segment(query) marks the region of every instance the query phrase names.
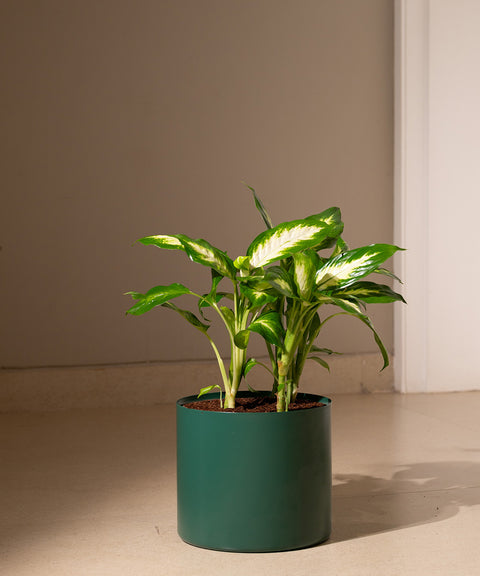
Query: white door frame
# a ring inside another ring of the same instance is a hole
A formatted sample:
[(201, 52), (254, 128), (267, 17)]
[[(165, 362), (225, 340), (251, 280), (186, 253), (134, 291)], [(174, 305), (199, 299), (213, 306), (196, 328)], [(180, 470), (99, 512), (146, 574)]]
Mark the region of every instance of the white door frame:
[(406, 252), (398, 253), (395, 263), (396, 274), (404, 281), (403, 293), (409, 305), (395, 304), (394, 331), (394, 350), (395, 390), (402, 392), (427, 392), (427, 377), (426, 370), (428, 349), (427, 345), (428, 325), (427, 303), (428, 283), (428, 201), (429, 191), (428, 172), (429, 128), (428, 124), (429, 88), (429, 0), (395, 0), (395, 133), (394, 240), (397, 245), (406, 248)]

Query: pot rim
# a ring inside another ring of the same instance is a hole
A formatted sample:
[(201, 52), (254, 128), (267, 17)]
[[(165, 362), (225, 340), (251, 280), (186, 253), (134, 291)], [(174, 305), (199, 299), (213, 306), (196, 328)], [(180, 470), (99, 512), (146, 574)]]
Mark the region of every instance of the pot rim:
[[(322, 405), (301, 410), (278, 412), (246, 412), (216, 411), (194, 409), (198, 413), (207, 413), (213, 415), (226, 415), (259, 417), (268, 415), (278, 417), (316, 410), (326, 409), (330, 408), (332, 400), (325, 396), (316, 394), (299, 392), (298, 396), (307, 400), (314, 400), (322, 403)], [(216, 392), (202, 395), (199, 399), (198, 395), (194, 395), (183, 397), (177, 400), (176, 404), (178, 408), (190, 411), (191, 409), (184, 406), (185, 404), (198, 401), (214, 399), (219, 399), (220, 394)], [(245, 398), (259, 396), (272, 396), (272, 391), (259, 391), (255, 392), (245, 391), (239, 391), (236, 397)]]

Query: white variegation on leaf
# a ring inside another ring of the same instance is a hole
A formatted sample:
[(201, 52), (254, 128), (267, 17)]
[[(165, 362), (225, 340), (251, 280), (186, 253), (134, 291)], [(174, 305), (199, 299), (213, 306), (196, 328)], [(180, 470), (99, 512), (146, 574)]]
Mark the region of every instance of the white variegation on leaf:
[(335, 233), (335, 226), (326, 222), (312, 218), (307, 218), (302, 220), (295, 220), (281, 224), (260, 234), (252, 243), (247, 250), (247, 255), (250, 260), (250, 266), (253, 268), (259, 268), (305, 249), (317, 246), (324, 240), (328, 238)]
[(342, 253), (326, 262), (316, 273), (316, 284), (322, 291), (331, 288), (344, 288), (352, 284), (361, 278), (375, 271), (382, 263), (393, 255), (399, 248), (395, 246), (387, 244), (372, 244), (372, 245), (352, 250)]
[(276, 289), (280, 293), (288, 297), (294, 297), (295, 295), (294, 288), (291, 282), (289, 274), (279, 266), (273, 266), (266, 271), (265, 278), (269, 285)]
[(250, 286), (240, 284), (240, 290), (243, 295), (247, 297), (253, 307), (257, 308), (274, 301), (278, 298), (276, 295), (265, 291), (265, 289), (261, 290), (249, 287)]
[(185, 249), (181, 241), (177, 237), (176, 235), (154, 235), (145, 237), (139, 240), (139, 242), (145, 245), (154, 245), (161, 248), (166, 249), (176, 249), (183, 250)]
[(354, 297), (366, 303), (391, 303), (397, 301), (405, 302), (404, 298), (399, 294), (393, 291), (389, 286), (366, 281), (359, 281), (352, 284), (345, 289), (336, 291), (333, 294), (337, 297)]
[(327, 209), (320, 213), (309, 216), (308, 219), (313, 219), (317, 221), (321, 221), (328, 225), (341, 224), (341, 210), (337, 207), (332, 207)]
[(248, 342), (246, 335), (252, 331), (259, 334), (268, 342), (280, 348), (283, 348), (283, 344), (284, 330), (281, 322), (280, 315), (276, 312), (269, 312), (260, 316), (251, 323), (246, 330), (241, 331), (236, 335), (235, 340), (238, 347), (245, 348)]
[(211, 267), (223, 276), (234, 278), (236, 273), (232, 260), (222, 251), (213, 246), (205, 240), (201, 239), (192, 239), (180, 233), (177, 237), (183, 245), (187, 254), (192, 261)]
[(294, 255), (293, 260), (293, 276), (299, 297), (305, 300), (309, 300), (311, 296), (312, 291), (315, 287), (315, 273), (316, 271), (315, 264), (318, 257), (315, 252), (311, 252), (307, 253), (299, 253)]

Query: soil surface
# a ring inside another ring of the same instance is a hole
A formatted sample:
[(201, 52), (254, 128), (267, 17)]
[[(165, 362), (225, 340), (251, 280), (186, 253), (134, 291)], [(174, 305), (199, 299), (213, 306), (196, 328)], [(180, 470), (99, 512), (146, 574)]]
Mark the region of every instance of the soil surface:
[[(219, 399), (209, 400), (200, 400), (183, 405), (188, 408), (200, 410), (220, 412), (233, 412), (237, 413), (246, 412), (276, 412), (276, 398), (266, 397), (251, 397), (247, 398), (236, 398), (236, 409), (221, 409)], [(315, 401), (297, 398), (297, 400), (289, 404), (289, 411), (300, 410), (322, 406), (325, 404)]]

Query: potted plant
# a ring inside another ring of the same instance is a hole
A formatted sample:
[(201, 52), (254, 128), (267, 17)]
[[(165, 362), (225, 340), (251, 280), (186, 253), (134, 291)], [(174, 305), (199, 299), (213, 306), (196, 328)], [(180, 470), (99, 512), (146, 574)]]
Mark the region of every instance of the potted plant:
[[(268, 228), (251, 242), (245, 254), (233, 260), (224, 252), (202, 239), (196, 240), (182, 234), (146, 236), (140, 243), (185, 252), (190, 259), (211, 268), (211, 283), (208, 293), (197, 293), (178, 283), (156, 286), (145, 293), (127, 292), (136, 302), (126, 313), (138, 316), (158, 306), (174, 310), (207, 337), (217, 359), (223, 386), (213, 383), (201, 389), (199, 395), (204, 397), (203, 404), (195, 395), (177, 401), (177, 466), (178, 532), (185, 541), (202, 547), (235, 551), (270, 551), (300, 548), (326, 540), (330, 533), (331, 469), (330, 399), (315, 395), (298, 393), (303, 366), (309, 357), (328, 368), (322, 356), (333, 351), (315, 346), (315, 340), (324, 324), (340, 313), (357, 317), (372, 330), (386, 367), (389, 357), (365, 310), (365, 303), (392, 302), (404, 299), (387, 286), (364, 280), (372, 272), (392, 275), (380, 266), (400, 248), (387, 244), (378, 244), (350, 250), (342, 239), (343, 225), (339, 208), (330, 208), (318, 214), (274, 225), (252, 187), (255, 203)], [(204, 314), (205, 307), (212, 309), (224, 325), (230, 342), (230, 366), (227, 370), (218, 348), (208, 333), (210, 325)], [(240, 383), (252, 368), (260, 363), (272, 373), (273, 389), (267, 392), (239, 392)], [(271, 366), (246, 357), (251, 332), (259, 333), (265, 339)], [(185, 294), (197, 300), (197, 313), (177, 307), (171, 300)], [(249, 412), (244, 403), (267, 404), (272, 398), (275, 412)], [(318, 311), (323, 304), (339, 308), (322, 319)], [(226, 278), (231, 285), (230, 291), (219, 290), (219, 283)], [(211, 410), (211, 401), (215, 399), (215, 409)]]

